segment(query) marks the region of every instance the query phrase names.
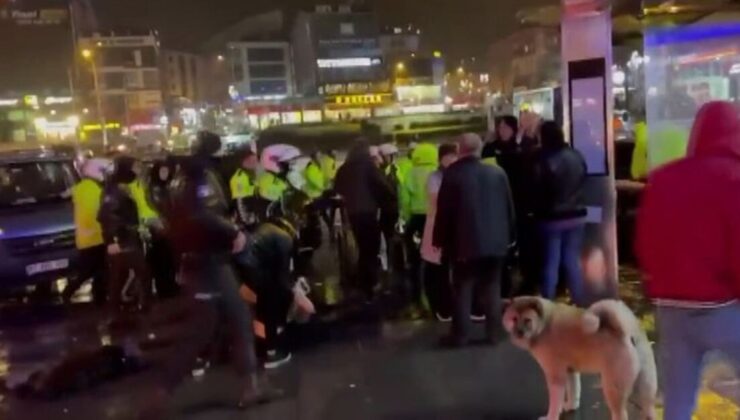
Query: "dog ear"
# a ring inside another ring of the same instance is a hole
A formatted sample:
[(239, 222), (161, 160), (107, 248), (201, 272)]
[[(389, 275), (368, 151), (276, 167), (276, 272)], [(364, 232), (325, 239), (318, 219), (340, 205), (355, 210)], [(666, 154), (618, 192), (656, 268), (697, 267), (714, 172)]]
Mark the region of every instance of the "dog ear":
[(545, 302), (547, 302), (542, 299), (537, 297), (528, 297), (520, 299), (520, 310), (532, 310), (536, 312), (540, 318), (545, 318), (545, 314), (546, 310), (545, 306)]

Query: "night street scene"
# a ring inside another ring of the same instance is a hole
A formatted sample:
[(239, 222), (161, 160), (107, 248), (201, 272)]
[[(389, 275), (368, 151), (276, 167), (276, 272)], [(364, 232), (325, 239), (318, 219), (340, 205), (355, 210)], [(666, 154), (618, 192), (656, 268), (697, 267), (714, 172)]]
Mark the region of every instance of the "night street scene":
[(740, 420), (740, 0), (0, 0), (0, 420), (210, 420), (253, 419), (276, 420)]

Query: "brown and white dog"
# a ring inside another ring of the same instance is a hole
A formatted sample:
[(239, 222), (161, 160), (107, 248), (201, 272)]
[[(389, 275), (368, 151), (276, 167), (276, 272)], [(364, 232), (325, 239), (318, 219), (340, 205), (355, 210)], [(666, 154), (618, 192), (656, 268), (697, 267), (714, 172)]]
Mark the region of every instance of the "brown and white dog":
[(585, 310), (535, 297), (519, 297), (511, 302), (504, 315), (504, 325), (514, 344), (530, 352), (542, 368), (548, 385), (549, 399), (548, 415), (542, 419), (557, 420), (563, 411), (578, 409), (580, 386), (579, 373), (601, 373), (604, 395), (613, 420), (628, 420), (628, 402), (632, 402), (640, 410), (640, 418), (646, 420), (656, 420), (655, 407), (657, 395), (657, 372), (651, 344), (632, 311), (624, 303), (614, 300), (603, 300)]

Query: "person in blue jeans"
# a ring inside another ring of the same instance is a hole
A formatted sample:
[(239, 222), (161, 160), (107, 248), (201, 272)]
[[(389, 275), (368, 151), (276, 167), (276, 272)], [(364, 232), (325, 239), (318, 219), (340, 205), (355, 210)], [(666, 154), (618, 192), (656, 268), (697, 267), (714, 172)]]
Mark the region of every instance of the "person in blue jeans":
[(535, 214), (542, 236), (543, 251), (542, 294), (546, 299), (555, 299), (560, 272), (564, 273), (573, 303), (582, 306), (586, 304), (583, 277), (580, 266), (580, 257), (584, 234), (586, 210), (584, 202), (584, 188), (586, 177), (586, 164), (581, 154), (566, 143), (563, 132), (559, 125), (552, 120), (543, 123), (540, 129), (541, 153), (535, 168), (538, 200)]

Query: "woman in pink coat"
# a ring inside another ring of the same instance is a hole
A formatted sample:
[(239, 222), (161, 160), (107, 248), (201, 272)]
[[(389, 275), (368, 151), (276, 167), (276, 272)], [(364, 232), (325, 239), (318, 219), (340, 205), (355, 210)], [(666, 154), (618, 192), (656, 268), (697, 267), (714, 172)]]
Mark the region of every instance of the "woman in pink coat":
[(444, 170), (457, 160), (457, 144), (446, 143), (441, 145), (438, 152), (440, 166), (438, 170), (431, 174), (427, 183), (428, 209), (421, 247), (421, 255), (424, 262), (424, 269), (423, 274), (425, 290), (429, 304), (437, 319), (442, 322), (451, 322), (452, 310), (452, 292), (450, 284), (450, 270), (448, 265), (442, 262), (441, 250), (432, 245), (438, 194), (442, 181)]

